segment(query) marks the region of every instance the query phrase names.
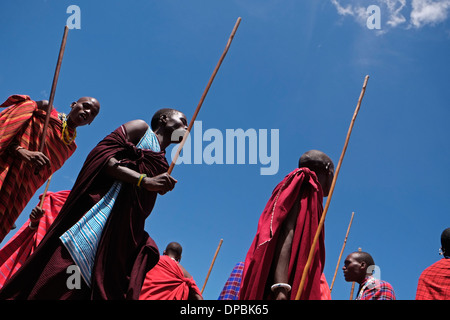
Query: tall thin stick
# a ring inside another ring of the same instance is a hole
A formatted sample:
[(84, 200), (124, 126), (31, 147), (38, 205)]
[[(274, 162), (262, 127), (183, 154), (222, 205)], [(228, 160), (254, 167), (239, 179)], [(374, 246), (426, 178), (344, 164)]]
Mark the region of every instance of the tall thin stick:
[(370, 76), (366, 75), (357, 105), (353, 116), (351, 122), (347, 135), (343, 149), (333, 178), (330, 190), (325, 207), (323, 212), (311, 247), (306, 265), (305, 265), (300, 283), (296, 296), (296, 300), (300, 299), (306, 281), (306, 277), (309, 271), (311, 265), (318, 239), (322, 231), (325, 219), (330, 203), (336, 182), (342, 163), (348, 144), (355, 120), (359, 111), (360, 107), (366, 88), (369, 77)]
[[(353, 280), (351, 289), (350, 294), (350, 299), (348, 300), (353, 300), (353, 294), (355, 286), (355, 280), (354, 282)], [(358, 252), (361, 252), (362, 249), (360, 248), (358, 248)]]
[(349, 233), (351, 227), (355, 212), (352, 212), (351, 218), (350, 221), (346, 234), (342, 248), (339, 256), (335, 271), (332, 282), (330, 288), (330, 292), (332, 291), (336, 277), (340, 263), (342, 257), (346, 244)]
[(176, 162), (188, 136), (191, 130), (197, 116), (209, 90), (214, 79), (227, 53), (241, 20), (241, 17), (239, 17), (236, 22), (228, 41), (223, 53), (222, 54), (219, 61), (214, 70), (204, 91), (199, 102), (197, 107), (186, 131), (181, 142), (180, 143), (176, 153), (168, 170), (168, 173), (171, 174)]
[(58, 80), (64, 52), (67, 39), (68, 29), (67, 24), (64, 29), (64, 33), (59, 53), (55, 71), (52, 84), (47, 111), (46, 112), (46, 117), (44, 125), (41, 139), (41, 143), (39, 151), (43, 152), (45, 144), (46, 134), (49, 122), (51, 111), (52, 110), (55, 93)]
[(219, 251), (223, 242), (223, 239), (221, 239), (217, 248), (214, 256), (207, 274), (205, 281), (201, 290), (202, 295), (203, 293), (203, 292), (205, 288), (206, 284), (208, 280), (212, 269)]
[[(67, 24), (64, 29), (63, 36), (58, 57), (55, 71), (52, 83), (48, 106), (46, 112), (46, 116), (42, 134), (41, 139), (41, 143), (39, 149), (40, 152), (43, 152), (45, 146), (46, 134), (48, 127), (55, 94), (63, 57), (67, 40), (68, 30)], [(42, 210), (43, 203), (47, 193), (52, 176), (50, 176), (47, 181), (47, 183), (39, 205)], [(34, 173), (38, 175), (38, 171)]]
[(51, 182), (52, 176), (52, 175), (48, 178), (45, 189), (41, 197), (41, 200), (39, 204), (39, 208), (42, 209), (44, 200), (45, 200), (46, 194), (48, 190), (50, 182)]

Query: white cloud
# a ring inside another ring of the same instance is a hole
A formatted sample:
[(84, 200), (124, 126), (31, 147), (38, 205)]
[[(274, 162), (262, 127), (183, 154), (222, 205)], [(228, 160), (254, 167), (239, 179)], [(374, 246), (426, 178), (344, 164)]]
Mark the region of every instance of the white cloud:
[[(370, 5), (378, 5), (381, 9), (382, 14), (381, 17), (383, 25), (392, 28), (402, 25), (408, 26), (421, 27), (427, 24), (433, 25), (445, 21), (449, 15), (450, 7), (450, 0), (413, 0), (410, 2), (406, 0), (368, 0), (364, 1), (358, 0), (330, 0), (335, 7), (339, 15), (352, 17), (360, 24), (365, 25), (368, 15), (365, 9)], [(411, 8), (410, 17), (410, 22), (408, 25), (404, 10)]]
[(345, 8), (336, 0), (331, 0), (332, 3), (336, 8), (338, 12), (338, 14), (343, 15), (354, 15), (353, 9), (351, 5), (347, 5)]
[(440, 0), (436, 1), (428, 0), (412, 0), (411, 24), (416, 27), (420, 27), (424, 25), (429, 24), (433, 25), (437, 23), (442, 22), (446, 20), (450, 9), (450, 0)]
[(357, 4), (357, 2), (356, 1), (353, 5), (348, 3), (345, 7), (341, 5), (341, 3), (337, 0), (331, 0), (332, 4), (336, 7), (338, 14), (344, 16), (353, 16), (357, 22), (358, 22), (363, 25), (365, 25), (368, 16), (366, 12), (366, 7), (361, 6)]
[(389, 16), (388, 20), (386, 23), (392, 27), (396, 27), (396, 26), (405, 22), (406, 22), (406, 18), (401, 14), (402, 9), (406, 6), (406, 0), (383, 0), (385, 1), (380, 1), (385, 4), (388, 10)]

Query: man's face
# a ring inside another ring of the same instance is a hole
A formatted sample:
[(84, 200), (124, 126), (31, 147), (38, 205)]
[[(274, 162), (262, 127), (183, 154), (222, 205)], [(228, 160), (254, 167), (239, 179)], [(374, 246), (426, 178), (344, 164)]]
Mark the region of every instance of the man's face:
[(76, 127), (85, 125), (91, 123), (98, 114), (100, 109), (100, 104), (96, 99), (89, 97), (82, 97), (76, 102), (72, 103), (71, 107), (72, 109), (68, 116), (70, 120)]
[(350, 254), (344, 261), (344, 265), (342, 269), (344, 274), (344, 277), (347, 282), (359, 281), (360, 279), (365, 277), (365, 271), (363, 267), (362, 263), (357, 261), (354, 254)]
[(334, 176), (334, 169), (330, 168), (327, 171), (326, 177), (323, 188), (324, 195), (326, 198), (329, 194)]
[(171, 137), (171, 141), (174, 143), (179, 143), (182, 139), (185, 134), (188, 127), (187, 120), (184, 114), (180, 112), (175, 112), (167, 117), (166, 126), (172, 133)]

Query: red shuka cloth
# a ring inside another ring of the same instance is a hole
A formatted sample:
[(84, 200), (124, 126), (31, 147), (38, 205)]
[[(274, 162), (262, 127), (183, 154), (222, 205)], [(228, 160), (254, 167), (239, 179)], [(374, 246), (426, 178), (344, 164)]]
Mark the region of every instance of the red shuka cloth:
[(182, 270), (179, 266), (178, 263), (168, 256), (163, 254), (160, 258), (156, 266), (154, 267), (147, 273), (146, 278), (142, 287), (139, 300), (188, 300), (190, 288), (200, 295), (201, 295), (200, 291), (192, 278), (186, 278)]
[(16, 220), (38, 188), (44, 184), (51, 174), (58, 170), (76, 149), (75, 141), (68, 146), (61, 140), (62, 123), (56, 110), (52, 109), (43, 152), (50, 159), (50, 167), (45, 167), (36, 175), (32, 166), (19, 159), (8, 151), (8, 147), (15, 144), (31, 151), (38, 151), (41, 145), (42, 134), (46, 115), (46, 111), (38, 109), (36, 102), (25, 95), (12, 95), (0, 107), (9, 107), (0, 113), (0, 242), (7, 235)]
[(417, 290), (416, 295), (416, 300), (450, 300), (450, 258), (445, 259), (445, 258), (436, 262), (427, 268), (423, 271), (419, 278)]
[[(268, 278), (275, 252), (278, 236), (283, 222), (287, 216), (298, 196), (301, 195), (300, 206), (295, 229), (288, 274), (289, 283), (292, 287), (290, 299), (295, 299), (299, 284), (322, 213), (323, 192), (314, 172), (305, 167), (290, 172), (275, 188), (272, 195), (259, 219), (257, 232), (252, 244), (246, 256), (241, 288), (239, 294), (239, 300), (260, 300), (267, 299), (270, 293), (270, 287), (274, 283), (268, 283)], [(324, 230), (322, 230), (307, 277), (301, 299), (321, 300), (320, 280), (323, 270), (325, 259)]]
[(114, 181), (111, 177), (105, 174), (102, 170), (111, 157), (116, 157), (122, 165), (127, 165), (130, 169), (144, 173), (151, 177), (166, 172), (169, 166), (165, 157), (165, 152), (155, 152), (138, 148), (126, 139), (125, 128), (121, 126), (101, 141), (89, 154), (65, 203), (56, 219), (34, 253), (14, 275), (8, 280), (0, 291), (0, 300), (9, 299), (127, 299), (138, 300), (146, 273), (157, 263), (159, 256), (157, 245), (144, 229), (145, 220), (152, 211), (157, 196), (157, 192), (149, 192), (134, 185), (124, 183), (114, 205), (101, 236), (96, 255), (91, 280), (91, 289), (82, 280), (81, 289), (69, 289), (66, 284), (68, 277), (67, 268), (74, 263), (59, 237), (72, 226), (96, 203), (107, 193)]
[[(42, 207), (46, 211), (39, 222), (38, 228), (32, 230), (29, 226), (30, 220), (27, 220), (14, 236), (6, 243), (0, 251), (0, 288), (2, 287), (6, 280), (10, 278), (24, 263), (34, 251), (41, 241), (47, 232), (47, 231), (59, 213), (70, 191), (66, 190), (56, 192), (47, 192)], [(40, 199), (43, 197), (40, 194)]]

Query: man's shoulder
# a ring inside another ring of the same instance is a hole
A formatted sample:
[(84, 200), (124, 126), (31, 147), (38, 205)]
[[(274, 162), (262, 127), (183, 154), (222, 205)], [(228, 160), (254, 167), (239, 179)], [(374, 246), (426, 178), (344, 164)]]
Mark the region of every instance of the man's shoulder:
[(144, 135), (148, 129), (150, 127), (149, 126), (144, 120), (140, 119), (135, 119), (137, 120), (132, 120), (122, 125), (124, 126), (127, 137), (127, 140), (136, 144)]

